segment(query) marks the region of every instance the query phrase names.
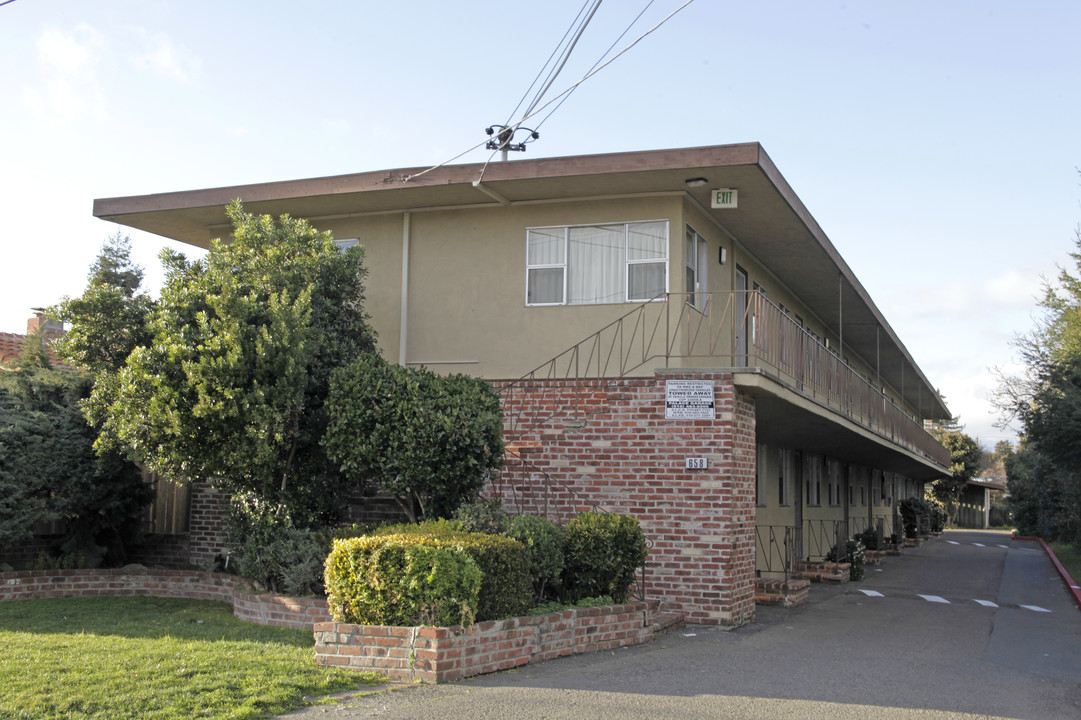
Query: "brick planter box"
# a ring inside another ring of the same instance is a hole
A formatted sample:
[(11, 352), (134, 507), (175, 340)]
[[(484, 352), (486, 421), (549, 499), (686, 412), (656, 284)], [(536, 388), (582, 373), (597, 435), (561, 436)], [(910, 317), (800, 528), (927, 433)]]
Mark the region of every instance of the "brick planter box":
[(791, 579), (787, 581), (780, 579), (756, 579), (755, 601), (759, 604), (776, 605), (783, 607), (793, 607), (802, 603), (808, 598), (810, 581), (805, 579)]
[(843, 583), (849, 583), (851, 563), (821, 562), (805, 562), (800, 565), (799, 577), (814, 582)]
[(232, 604), (235, 617), (259, 624), (310, 630), (315, 623), (330, 621), (325, 598), (296, 598), (249, 592), (241, 580), (232, 575), (194, 571), (154, 570), (139, 567), (101, 570), (16, 571), (0, 574), (0, 601), (40, 598), (113, 596), (138, 596), (173, 597), (226, 602)]
[(371, 626), (329, 622), (315, 624), (316, 662), (322, 665), (382, 673), (396, 680), (439, 683), (516, 667), (558, 657), (639, 644), (652, 640), (660, 632), (682, 624), (682, 615), (657, 615), (647, 603), (636, 602), (622, 605), (574, 609), (542, 615), (478, 623), (462, 631), (456, 628)]

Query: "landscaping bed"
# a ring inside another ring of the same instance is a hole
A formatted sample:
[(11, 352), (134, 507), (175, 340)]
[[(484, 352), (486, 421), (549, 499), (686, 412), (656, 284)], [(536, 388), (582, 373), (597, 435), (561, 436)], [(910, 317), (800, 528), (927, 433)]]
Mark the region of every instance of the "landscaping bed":
[(384, 673), (392, 679), (436, 683), (518, 667), (526, 664), (574, 654), (593, 652), (648, 642), (663, 631), (683, 625), (683, 617), (677, 614), (657, 614), (653, 606), (641, 601), (619, 605), (570, 609), (546, 614), (477, 623), (467, 628), (378, 626), (328, 622), (315, 625), (316, 662), (323, 665)]

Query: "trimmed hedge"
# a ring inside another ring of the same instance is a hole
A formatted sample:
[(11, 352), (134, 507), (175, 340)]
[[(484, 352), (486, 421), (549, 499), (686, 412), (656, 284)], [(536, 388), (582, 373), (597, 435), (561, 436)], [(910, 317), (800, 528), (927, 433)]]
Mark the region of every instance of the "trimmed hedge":
[(428, 537), (407, 535), (382, 535), (336, 540), (327, 559), (324, 577), (329, 611), (334, 621), (370, 625), (413, 626), (417, 625), (468, 626), (474, 621), (481, 584), (481, 571), (471, 557), (458, 549), (433, 546)]
[(566, 532), (563, 528), (544, 518), (532, 515), (516, 515), (509, 518), (504, 534), (522, 543), (529, 554), (534, 598), (537, 603), (542, 603), (551, 596), (557, 593), (562, 583), (562, 575), (565, 564), (564, 546), (566, 538)]
[(529, 553), (523, 544), (508, 537), (478, 533), (463, 532), (457, 521), (440, 520), (411, 525), (398, 525), (379, 529), (379, 533), (408, 535), (427, 545), (464, 552), (477, 564), (482, 574), (479, 599), (476, 611), (476, 621), (483, 621), (523, 615), (532, 605), (532, 582)]
[(618, 603), (625, 602), (630, 586), (635, 582), (637, 569), (645, 564), (647, 549), (644, 535), (637, 519), (629, 516), (593, 512), (580, 514), (566, 526), (564, 583), (567, 597), (572, 600), (609, 594)]

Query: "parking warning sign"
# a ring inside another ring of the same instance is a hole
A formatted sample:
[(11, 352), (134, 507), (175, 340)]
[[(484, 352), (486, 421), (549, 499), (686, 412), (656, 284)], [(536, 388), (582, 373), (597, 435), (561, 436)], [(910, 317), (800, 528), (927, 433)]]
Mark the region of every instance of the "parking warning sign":
[(666, 419), (715, 419), (715, 410), (714, 387), (713, 382), (708, 380), (666, 380), (666, 402), (665, 415)]

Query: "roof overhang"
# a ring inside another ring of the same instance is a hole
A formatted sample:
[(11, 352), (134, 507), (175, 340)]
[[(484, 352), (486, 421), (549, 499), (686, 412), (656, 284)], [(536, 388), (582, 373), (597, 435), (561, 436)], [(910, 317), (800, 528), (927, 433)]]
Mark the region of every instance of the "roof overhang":
[[(843, 345), (877, 369), (878, 374), (925, 418), (949, 419), (948, 409), (849, 267), (758, 143), (597, 155), (531, 159), (508, 162), (399, 169), (308, 179), (94, 200), (95, 217), (205, 248), (214, 237), (227, 236), (230, 229), (224, 208), (235, 199), (241, 199), (249, 212), (307, 218), (317, 225), (323, 220), (394, 213), (504, 206), (529, 203), (684, 193), (805, 303), (830, 330), (843, 338)], [(710, 192), (716, 188), (739, 189), (738, 209), (710, 209)], [(687, 179), (706, 178), (706, 184), (689, 188)]]

